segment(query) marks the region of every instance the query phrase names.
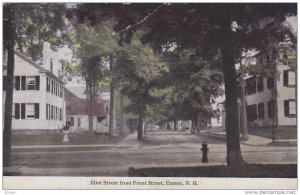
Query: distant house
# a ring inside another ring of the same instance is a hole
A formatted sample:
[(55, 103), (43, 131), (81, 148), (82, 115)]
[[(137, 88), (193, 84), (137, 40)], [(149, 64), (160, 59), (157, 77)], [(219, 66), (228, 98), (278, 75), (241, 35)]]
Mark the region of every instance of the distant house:
[[(248, 124), (251, 126), (296, 126), (296, 74), (294, 69), (287, 64), (284, 64), (283, 61), (275, 60), (277, 61), (272, 60), (272, 48), (268, 48), (267, 52), (257, 55), (257, 66), (263, 66), (269, 63), (275, 63), (276, 68), (279, 75), (266, 78), (259, 75), (252, 75), (245, 78), (246, 83), (246, 87), (247, 117)], [(287, 58), (289, 56), (295, 56), (295, 50), (291, 49), (283, 49), (288, 46), (286, 43), (279, 45), (279, 48), (282, 48), (282, 53), (284, 53), (283, 58)]]
[[(273, 47), (269, 47), (264, 53), (260, 53), (256, 55), (256, 66), (274, 65), (278, 74), (267, 78), (260, 75), (250, 75), (243, 78), (246, 84), (245, 89), (245, 97), (246, 107), (247, 123), (248, 127), (296, 127), (297, 123), (296, 118), (296, 77), (295, 68), (284, 62), (288, 62), (287, 58), (295, 58), (296, 54), (295, 50), (290, 47), (288, 43), (282, 43), (276, 46), (278, 51), (284, 55), (280, 55), (280, 59), (275, 59), (272, 52), (274, 52)], [(241, 119), (241, 101), (239, 101), (239, 122)], [(225, 126), (225, 119), (223, 122), (223, 129)], [(225, 110), (224, 114), (223, 118), (225, 118)]]
[[(64, 91), (64, 83), (60, 78), (60, 74), (62, 71), (60, 64), (56, 58), (57, 54), (51, 50), (49, 43), (45, 42), (43, 45), (43, 60), (41, 64), (33, 61), (29, 58), (17, 51), (15, 53), (14, 87), (13, 95), (12, 118), (12, 133), (36, 133), (57, 131), (60, 128), (65, 124), (65, 112)], [(5, 94), (6, 89), (7, 61), (6, 54), (4, 54), (3, 91), (3, 112), (4, 114)]]
[[(86, 98), (85, 91), (85, 86), (77, 86), (75, 87), (70, 87), (66, 88), (65, 94), (66, 108), (66, 112), (67, 122), (69, 126), (70, 131), (76, 131), (74, 132), (84, 131), (89, 131), (89, 126), (88, 113), (90, 113), (90, 109), (89, 102)], [(108, 133), (108, 126), (109, 120), (108, 122), (109, 105), (105, 101), (101, 100), (95, 100), (92, 104), (92, 108), (93, 108), (91, 112), (93, 116), (93, 131), (101, 133)]]
[(223, 123), (223, 119), (222, 114), (224, 110), (223, 102), (225, 101), (225, 97), (226, 96), (222, 95), (214, 99), (214, 101), (211, 105), (213, 112), (213, 117), (211, 117), (210, 123), (210, 127), (213, 128), (221, 128)]

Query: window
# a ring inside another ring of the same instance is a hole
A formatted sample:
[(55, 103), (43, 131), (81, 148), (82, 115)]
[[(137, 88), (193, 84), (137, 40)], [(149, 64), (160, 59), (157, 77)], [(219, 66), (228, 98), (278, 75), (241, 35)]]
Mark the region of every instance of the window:
[(27, 104), (26, 107), (26, 118), (35, 118), (35, 111), (34, 104)]
[(82, 118), (78, 117), (78, 127), (80, 127), (81, 123), (81, 119)]
[(38, 119), (39, 117), (39, 104), (37, 103), (27, 103), (26, 106), (26, 118), (29, 119)]
[(60, 96), (62, 99), (63, 95), (63, 86), (61, 86), (60, 89)]
[(74, 117), (69, 117), (67, 120), (68, 126), (74, 126)]
[(49, 93), (50, 91), (50, 78), (47, 77), (47, 83), (46, 88)]
[(55, 120), (59, 119), (58, 118), (58, 107), (55, 106)]
[(268, 100), (268, 114), (269, 118), (271, 118), (275, 117), (275, 104), (274, 100), (270, 100), (269, 102)]
[(258, 119), (264, 119), (264, 103), (259, 103), (258, 106)]
[(284, 100), (284, 115), (285, 117), (289, 117), (293, 118), (296, 117), (296, 104), (295, 100)]
[(28, 76), (27, 79), (27, 90), (35, 90), (36, 80), (35, 82), (35, 77), (33, 76)]
[(273, 89), (274, 85), (274, 77), (268, 77), (267, 80), (267, 88), (269, 89)]
[(54, 81), (52, 79), (51, 84), (51, 94), (53, 94), (54, 88)]
[(293, 70), (285, 70), (283, 73), (283, 85), (286, 87), (294, 87), (295, 85), (295, 71)]
[(258, 92), (259, 92), (263, 91), (264, 87), (263, 81), (263, 77), (261, 75), (259, 78), (258, 76), (257, 83)]
[(254, 77), (252, 77), (246, 80), (246, 85), (247, 95), (255, 94), (256, 92), (256, 78)]
[(53, 59), (51, 57), (50, 64), (50, 70), (52, 74), (53, 72)]
[(60, 121), (63, 120), (62, 113), (62, 108), (59, 108), (59, 119)]
[(252, 105), (247, 106), (247, 118), (248, 122), (254, 122), (257, 118), (257, 108), (256, 104)]

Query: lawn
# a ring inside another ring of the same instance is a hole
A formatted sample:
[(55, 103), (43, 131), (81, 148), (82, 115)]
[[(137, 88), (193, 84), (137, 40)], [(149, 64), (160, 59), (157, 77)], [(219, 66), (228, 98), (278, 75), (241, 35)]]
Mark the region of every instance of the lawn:
[[(297, 139), (297, 129), (295, 128), (277, 128), (279, 129), (274, 129), (274, 132), (275, 140), (280, 140), (293, 139)], [(248, 130), (250, 135), (255, 135), (267, 138), (272, 139), (273, 133), (273, 129), (271, 128), (261, 129), (263, 128), (259, 128), (255, 129), (250, 129)]]
[(48, 134), (30, 135), (13, 135), (12, 138), (12, 145), (15, 146), (37, 145), (58, 145), (62, 144), (67, 145), (75, 145), (96, 144), (114, 144), (118, 142), (121, 138), (120, 136), (115, 136), (111, 138), (107, 136), (101, 135), (96, 135), (85, 133), (70, 133), (69, 136), (69, 142), (65, 143), (63, 142), (63, 138), (64, 134), (62, 133), (46, 133)]
[(138, 169), (130, 168), (128, 172), (129, 176), (136, 177), (240, 177), (263, 178), (297, 178), (297, 164), (248, 164), (244, 167), (239, 169), (234, 170), (227, 167), (223, 165), (213, 166), (187, 167), (170, 167), (148, 168), (144, 168)]

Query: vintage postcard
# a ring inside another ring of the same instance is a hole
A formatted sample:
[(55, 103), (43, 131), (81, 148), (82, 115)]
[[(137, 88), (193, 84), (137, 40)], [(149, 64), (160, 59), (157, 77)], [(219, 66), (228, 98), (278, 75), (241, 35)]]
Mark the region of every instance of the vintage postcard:
[(3, 186), (3, 190), (66, 189), (172, 189), (180, 190), (195, 189), (231, 189), (248, 190), (244, 194), (295, 194), (297, 187), (297, 3), (114, 3), (85, 3), (81, 2), (67, 3), (28, 3), (6, 2), (1, 7), (3, 15), (2, 70)]

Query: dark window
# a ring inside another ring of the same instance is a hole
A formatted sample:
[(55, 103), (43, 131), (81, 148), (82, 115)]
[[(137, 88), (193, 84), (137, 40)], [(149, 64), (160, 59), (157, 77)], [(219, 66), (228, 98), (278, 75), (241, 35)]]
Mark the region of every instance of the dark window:
[(62, 108), (59, 108), (59, 116), (60, 116), (59, 120), (62, 120)]
[(252, 105), (247, 106), (247, 118), (248, 122), (254, 122), (257, 118), (257, 108), (256, 104)]
[(15, 88), (16, 90), (20, 90), (20, 76), (16, 76), (15, 79)]
[(56, 96), (59, 96), (59, 86), (56, 82)]
[(269, 118), (271, 118), (275, 117), (275, 104), (274, 100), (270, 100), (269, 102), (268, 100), (268, 114)]
[(284, 100), (284, 115), (285, 117), (289, 117), (293, 118), (296, 117), (296, 104), (295, 100)]
[(258, 106), (258, 118), (260, 119), (264, 119), (264, 103), (259, 103)]
[(3, 91), (6, 91), (7, 79), (7, 77), (5, 76), (3, 76)]
[(20, 119), (20, 103), (15, 103), (15, 119)]
[(57, 121), (58, 117), (58, 109), (55, 105), (55, 118)]
[(267, 88), (269, 89), (273, 89), (274, 85), (274, 77), (268, 77), (267, 80)]
[(26, 90), (26, 76), (22, 76), (21, 79), (21, 90)]
[(261, 76), (260, 77), (259, 76), (257, 80), (257, 84), (258, 92), (260, 92), (264, 90), (264, 88), (263, 77)]
[(296, 79), (295, 71), (293, 70), (287, 70), (283, 71), (283, 85), (286, 87), (294, 87), (295, 85), (295, 77)]
[(63, 86), (61, 86), (60, 91), (60, 96), (62, 99), (63, 95), (63, 90), (64, 90)]
[(252, 77), (246, 80), (247, 89), (246, 87), (247, 93), (247, 95), (255, 94), (256, 92), (256, 78), (254, 77)]
[(51, 120), (53, 120), (53, 105), (51, 105)]
[(70, 117), (67, 119), (68, 125), (69, 126), (74, 126), (74, 117)]
[(46, 88), (49, 93), (50, 91), (50, 78), (47, 78), (47, 83)]
[(26, 117), (26, 107), (25, 103), (21, 103), (21, 119), (25, 119)]
[(47, 121), (49, 116), (48, 115), (48, 108), (49, 110), (48, 105), (47, 103), (46, 105), (46, 119)]
[(50, 64), (50, 70), (52, 74), (53, 72), (53, 59), (51, 57)]
[(54, 86), (54, 81), (51, 81), (51, 94), (53, 94)]

